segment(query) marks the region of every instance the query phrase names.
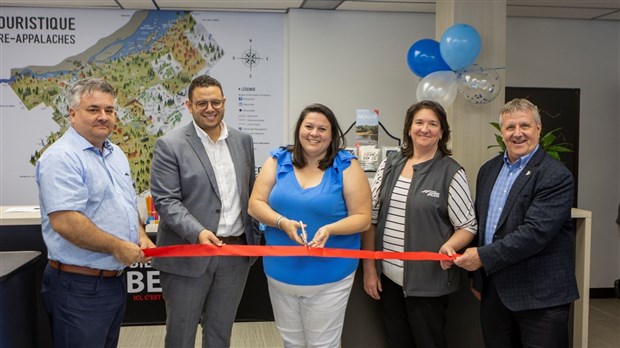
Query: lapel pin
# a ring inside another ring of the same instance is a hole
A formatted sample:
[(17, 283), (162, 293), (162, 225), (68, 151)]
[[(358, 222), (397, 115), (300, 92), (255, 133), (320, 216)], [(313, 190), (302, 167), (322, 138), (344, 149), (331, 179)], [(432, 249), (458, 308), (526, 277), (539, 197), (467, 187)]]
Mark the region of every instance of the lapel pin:
[(528, 170), (526, 174), (524, 175), (529, 176), (531, 173), (532, 172)]

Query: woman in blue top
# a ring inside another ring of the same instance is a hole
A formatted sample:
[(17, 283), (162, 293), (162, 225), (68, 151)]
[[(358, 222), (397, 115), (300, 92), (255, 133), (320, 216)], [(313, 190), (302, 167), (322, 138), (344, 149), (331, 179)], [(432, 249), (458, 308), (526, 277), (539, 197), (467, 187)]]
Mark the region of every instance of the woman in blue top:
[[(326, 106), (314, 103), (303, 110), (297, 122), (294, 135), (294, 145), (272, 151), (257, 177), (249, 203), (249, 214), (267, 226), (265, 233), (267, 245), (306, 245), (301, 235), (302, 221), (307, 233), (308, 247), (322, 247), (360, 249), (360, 232), (369, 228), (371, 199), (368, 180), (356, 158), (344, 150), (344, 137), (333, 112)], [(276, 323), (286, 347), (339, 347), (346, 307), (358, 263), (358, 259), (309, 257), (263, 257), (264, 269), (268, 279), (269, 291)]]

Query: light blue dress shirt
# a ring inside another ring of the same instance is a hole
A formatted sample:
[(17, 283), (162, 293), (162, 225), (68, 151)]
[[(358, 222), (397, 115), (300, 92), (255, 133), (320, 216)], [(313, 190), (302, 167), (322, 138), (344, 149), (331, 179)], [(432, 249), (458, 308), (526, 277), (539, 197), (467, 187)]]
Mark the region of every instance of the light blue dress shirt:
[(52, 229), (48, 214), (58, 211), (78, 211), (87, 217), (100, 229), (121, 239), (139, 243), (137, 200), (127, 158), (120, 148), (106, 140), (103, 153), (70, 127), (64, 135), (45, 151), (37, 163), (36, 170), (36, 179), (39, 189), (43, 235), (48, 251), (48, 258), (62, 263), (106, 270), (119, 270), (124, 268), (123, 264), (110, 254), (95, 252), (77, 247)]
[(539, 147), (537, 144), (537, 147), (530, 153), (518, 159), (518, 160), (511, 164), (505, 151), (504, 154), (504, 163), (497, 178), (492, 191), (487, 215), (487, 219), (485, 232), (485, 245), (491, 244), (496, 230), (498, 222), (512, 186), (522, 170), (527, 164)]

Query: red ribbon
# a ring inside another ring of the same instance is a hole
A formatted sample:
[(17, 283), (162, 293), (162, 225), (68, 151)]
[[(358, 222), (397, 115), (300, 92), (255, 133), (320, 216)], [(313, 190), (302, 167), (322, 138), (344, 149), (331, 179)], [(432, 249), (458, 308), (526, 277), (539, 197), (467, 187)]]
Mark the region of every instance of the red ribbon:
[(451, 260), (455, 259), (458, 255), (451, 257), (447, 255), (433, 252), (394, 252), (359, 250), (328, 248), (309, 248), (302, 246), (271, 246), (249, 245), (226, 245), (218, 246), (211, 244), (187, 244), (144, 249), (143, 250), (146, 257), (185, 257), (208, 256), (303, 256), (326, 257), (352, 258), (365, 259), (392, 259), (426, 261), (432, 261)]

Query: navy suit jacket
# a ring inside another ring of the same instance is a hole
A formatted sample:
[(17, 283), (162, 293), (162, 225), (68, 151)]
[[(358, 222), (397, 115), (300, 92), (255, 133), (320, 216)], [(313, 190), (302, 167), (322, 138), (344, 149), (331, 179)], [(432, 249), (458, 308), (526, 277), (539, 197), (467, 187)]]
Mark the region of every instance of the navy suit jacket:
[[(153, 155), (150, 184), (156, 210), (160, 216), (157, 237), (157, 246), (163, 246), (185, 244), (196, 244), (200, 232), (204, 229), (217, 233), (222, 206), (214, 170), (210, 160), (192, 122), (184, 126), (170, 132), (156, 140)], [(226, 140), (236, 172), (238, 190), (242, 207), (241, 212), (248, 244), (258, 244), (260, 240), (256, 223), (247, 213), (249, 197), (255, 180), (255, 165), (253, 143), (251, 136), (229, 127)], [(207, 257), (166, 257), (153, 259), (152, 266), (162, 271), (182, 275), (188, 277), (196, 277), (205, 272), (211, 258)]]
[(501, 215), (491, 244), (484, 245), (490, 197), (497, 177), (503, 164), (503, 155), (499, 155), (486, 163), (480, 169), (477, 180), (476, 210), (479, 226), (479, 246), (478, 251), (483, 267), (474, 274), (474, 287), (480, 291), (485, 277), (493, 276), (499, 296), (506, 307), (513, 311), (545, 308), (570, 303), (579, 297), (575, 274), (573, 253), (574, 247), (574, 232), (571, 214), (574, 187), (572, 175), (564, 165), (539, 148), (519, 175), (511, 188)]

